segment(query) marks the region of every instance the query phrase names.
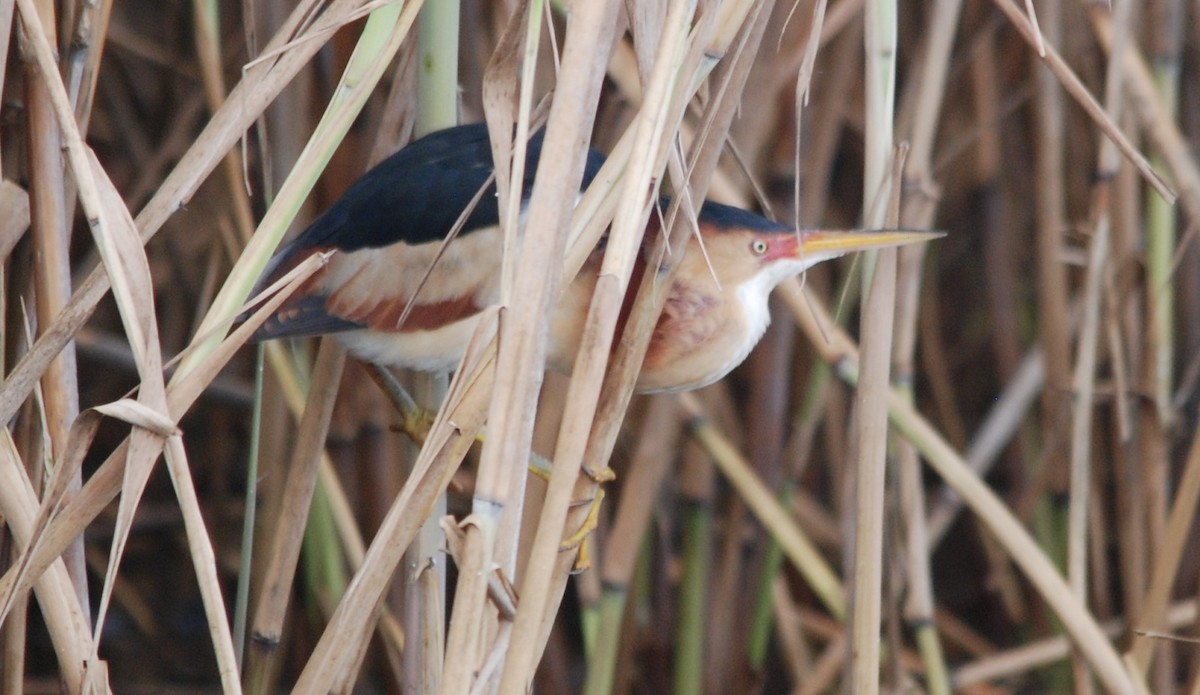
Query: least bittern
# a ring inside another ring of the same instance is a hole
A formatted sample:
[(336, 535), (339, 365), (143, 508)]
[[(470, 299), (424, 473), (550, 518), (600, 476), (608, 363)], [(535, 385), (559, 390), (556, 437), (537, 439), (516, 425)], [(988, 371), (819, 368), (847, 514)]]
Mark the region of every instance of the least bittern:
[[(313, 253), (335, 251), (327, 264), (258, 330), (257, 339), (336, 333), (352, 354), (373, 363), (432, 371), (453, 369), (461, 360), (482, 309), (499, 301), (502, 241), (494, 183), (489, 184), (494, 160), (484, 124), (453, 127), (425, 136), (389, 157), (357, 181), (335, 204), (273, 258), (264, 274), (264, 284)], [(768, 295), (780, 282), (820, 262), (854, 251), (928, 241), (938, 234), (902, 231), (850, 232), (820, 230), (801, 231), (735, 207), (705, 201), (697, 217), (699, 234), (689, 241), (647, 351), (636, 387), (639, 392), (679, 391), (701, 387), (720, 379), (744, 360), (769, 325)], [(549, 321), (548, 368), (569, 373), (574, 360), (604, 250), (597, 250), (563, 293)], [(541, 147), (540, 133), (528, 142), (524, 196), (529, 196)], [(438, 255), (443, 242), (474, 198), (479, 201), (452, 242)], [(590, 151), (582, 185), (587, 186), (602, 164), (603, 156)]]

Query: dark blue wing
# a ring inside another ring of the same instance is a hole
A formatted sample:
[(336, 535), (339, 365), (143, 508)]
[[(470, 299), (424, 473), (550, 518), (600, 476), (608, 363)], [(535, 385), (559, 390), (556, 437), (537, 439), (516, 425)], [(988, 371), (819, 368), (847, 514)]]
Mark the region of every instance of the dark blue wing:
[[(334, 248), (349, 251), (370, 247), (383, 247), (400, 241), (416, 244), (438, 241), (444, 238), (493, 171), (492, 151), (485, 124), (472, 124), (441, 130), (423, 137), (392, 155), (368, 172), (292, 243), (294, 248)], [(493, 182), (466, 221), (461, 233), (498, 223), (498, 205)], [(537, 131), (528, 144), (523, 190), (526, 200), (530, 193), (542, 145), (544, 131)], [(582, 184), (589, 184), (604, 161), (600, 153), (590, 151)]]

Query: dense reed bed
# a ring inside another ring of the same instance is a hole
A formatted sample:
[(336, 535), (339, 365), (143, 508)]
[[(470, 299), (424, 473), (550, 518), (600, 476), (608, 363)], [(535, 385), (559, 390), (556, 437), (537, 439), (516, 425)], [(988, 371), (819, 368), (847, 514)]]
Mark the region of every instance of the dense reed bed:
[[(705, 0), (384, 2), (361, 0), (0, 0), (4, 95), (0, 119), (0, 307), (4, 313), (0, 394), (0, 692), (66, 692), (745, 693), (1200, 693), (1199, 556), (1189, 552), (1200, 494), (1200, 205), (1199, 8), (1179, 0), (1097, 3)], [(504, 248), (503, 306), (488, 308), (465, 362), (451, 375), (395, 374), (355, 361), (332, 339), (246, 344), (255, 326), (320, 264), (303, 262), (246, 322), (235, 322), (269, 256), (370, 166), (415, 137), (452, 124), (485, 121), (515, 135), (497, 172), (501, 219), (516, 229), (525, 136), (544, 125), (546, 142), (522, 237)], [(643, 397), (631, 392), (677, 252), (693, 229), (684, 210), (643, 246), (650, 198), (729, 201), (801, 227), (941, 229), (941, 241), (819, 265), (775, 292), (772, 327), (746, 364), (699, 392)], [(599, 242), (606, 255), (572, 378), (542, 371), (546, 309)], [(604, 170), (576, 202), (587, 142), (609, 156)], [(665, 262), (660, 274), (634, 274), (637, 255)]]

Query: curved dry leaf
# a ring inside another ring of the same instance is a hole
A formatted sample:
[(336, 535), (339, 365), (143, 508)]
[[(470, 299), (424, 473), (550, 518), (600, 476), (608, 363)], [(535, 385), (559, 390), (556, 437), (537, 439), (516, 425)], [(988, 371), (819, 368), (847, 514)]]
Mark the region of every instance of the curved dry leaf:
[(106, 416), (126, 422), (132, 425), (152, 432), (162, 437), (175, 436), (181, 432), (173, 420), (162, 412), (149, 407), (141, 402), (130, 399), (122, 399), (106, 404), (96, 406), (93, 410)]

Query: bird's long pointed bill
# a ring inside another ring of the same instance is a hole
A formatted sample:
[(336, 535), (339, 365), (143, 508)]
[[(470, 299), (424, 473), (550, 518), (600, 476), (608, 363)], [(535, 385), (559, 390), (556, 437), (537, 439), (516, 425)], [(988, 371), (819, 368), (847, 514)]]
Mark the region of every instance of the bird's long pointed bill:
[(879, 231), (856, 231), (850, 232), (820, 231), (800, 232), (800, 253), (805, 254), (831, 253), (836, 254), (873, 249), (892, 247), (926, 242), (946, 236), (940, 232), (901, 230), (881, 230)]

